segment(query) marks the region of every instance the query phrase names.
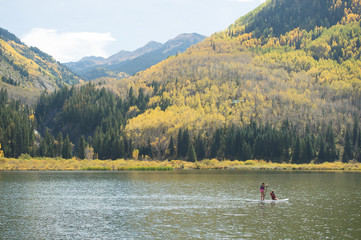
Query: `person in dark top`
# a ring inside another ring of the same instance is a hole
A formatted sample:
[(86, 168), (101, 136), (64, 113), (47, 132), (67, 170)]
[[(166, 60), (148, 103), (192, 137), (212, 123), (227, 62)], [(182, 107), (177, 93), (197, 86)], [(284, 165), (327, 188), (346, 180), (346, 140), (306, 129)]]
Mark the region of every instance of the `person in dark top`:
[(269, 184), (265, 185), (263, 182), (260, 187), (261, 199), (261, 201), (264, 200), (265, 196), (265, 190), (268, 185)]
[(271, 191), (270, 195), (273, 201), (274, 200), (278, 200), (278, 198), (276, 198), (276, 196), (274, 192), (275, 191)]

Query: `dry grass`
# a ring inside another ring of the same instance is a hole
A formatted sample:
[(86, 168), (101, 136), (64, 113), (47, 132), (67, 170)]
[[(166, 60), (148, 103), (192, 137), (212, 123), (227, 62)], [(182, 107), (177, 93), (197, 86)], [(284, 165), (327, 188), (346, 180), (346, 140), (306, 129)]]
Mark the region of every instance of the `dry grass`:
[(274, 163), (261, 160), (233, 161), (226, 160), (222, 161), (215, 159), (206, 159), (195, 163), (178, 160), (155, 161), (126, 160), (122, 159), (114, 160), (82, 160), (75, 158), (70, 159), (52, 158), (32, 158), (28, 156), (23, 156), (18, 159), (10, 158), (0, 158), (0, 171), (71, 171), (94, 170), (110, 171), (133, 170), (162, 170), (185, 169), (249, 169), (280, 170), (331, 171), (350, 171), (361, 172), (361, 163), (355, 163), (327, 162), (320, 164), (306, 164)]

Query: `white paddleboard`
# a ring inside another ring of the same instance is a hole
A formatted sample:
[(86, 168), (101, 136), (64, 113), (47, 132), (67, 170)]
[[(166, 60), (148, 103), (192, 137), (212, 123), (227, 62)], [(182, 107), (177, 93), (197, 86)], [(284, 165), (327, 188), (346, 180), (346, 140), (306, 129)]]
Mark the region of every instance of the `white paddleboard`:
[(287, 198), (286, 199), (272, 200), (261, 200), (249, 199), (245, 199), (246, 202), (261, 202), (259, 203), (263, 202), (267, 203), (280, 202), (286, 202), (290, 199)]

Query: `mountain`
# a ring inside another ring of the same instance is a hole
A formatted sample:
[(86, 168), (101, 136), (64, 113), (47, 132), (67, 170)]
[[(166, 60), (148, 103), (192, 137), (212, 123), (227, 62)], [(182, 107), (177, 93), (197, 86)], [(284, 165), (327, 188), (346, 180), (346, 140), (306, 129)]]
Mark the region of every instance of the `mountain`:
[(139, 48), (134, 51), (125, 51), (123, 50), (107, 58), (91, 56), (82, 58), (79, 62), (74, 62), (64, 63), (68, 68), (80, 75), (90, 72), (98, 67), (103, 66), (108, 66), (113, 64), (117, 64), (125, 61), (134, 59), (135, 58), (159, 48), (163, 44), (153, 41), (140, 48)]
[(122, 72), (123, 72), (129, 75), (133, 75), (138, 72), (146, 69), (153, 65), (154, 65), (170, 56), (183, 52), (192, 45), (201, 41), (206, 37), (195, 33), (190, 34), (182, 34), (173, 39), (170, 40), (163, 44), (158, 42), (152, 41), (147, 44), (146, 45), (131, 52), (122, 50), (106, 59), (98, 57), (85, 57), (78, 62), (64, 63), (67, 67), (84, 78), (85, 79), (90, 80), (101, 77), (110, 76), (114, 76)]
[[(307, 0), (269, 0), (247, 15), (242, 17), (224, 31), (215, 34), (190, 48), (182, 54), (159, 63), (129, 79), (135, 93), (139, 87), (152, 95), (148, 105), (150, 109), (136, 117), (129, 120), (125, 130), (129, 136), (134, 136), (134, 142), (140, 145), (150, 143), (166, 152), (164, 141), (169, 141), (170, 137), (176, 138), (178, 129), (187, 129), (194, 140), (199, 134), (210, 147), (214, 139), (223, 136), (216, 145), (221, 148), (216, 150), (207, 149), (209, 157), (225, 157), (224, 152), (235, 138), (233, 129), (255, 123), (257, 127), (266, 124), (277, 129), (285, 127), (284, 122), (302, 136), (297, 143), (295, 138), (285, 140), (294, 144), (284, 154), (295, 154), (302, 159), (294, 146), (308, 146), (309, 156), (307, 162), (317, 157), (327, 144), (329, 159), (343, 158), (344, 153), (345, 133), (350, 131), (351, 123), (361, 121), (361, 20), (361, 1), (351, 0), (336, 1), (326, 0), (315, 1)], [(271, 135), (260, 132), (258, 141), (264, 145), (270, 145), (266, 141)], [(248, 145), (255, 151), (255, 142), (245, 140)], [(353, 135), (353, 139), (357, 139), (357, 129)], [(226, 137), (229, 133), (229, 144)], [(258, 155), (253, 151), (253, 157)], [(353, 144), (354, 149), (359, 148)], [(112, 88), (118, 87), (113, 84)]]
[(141, 55), (133, 59), (128, 60), (108, 67), (108, 69), (118, 72), (124, 72), (130, 75), (134, 75), (136, 73), (144, 70), (156, 64), (169, 57), (183, 52), (191, 46), (203, 40), (206, 37), (195, 33), (190, 34), (182, 34), (173, 39), (169, 40), (161, 46), (154, 50), (147, 53)]
[(109, 64), (113, 64), (129, 60), (131, 60), (142, 55), (153, 51), (161, 47), (163, 45), (160, 43), (155, 41), (151, 41), (144, 46), (140, 48), (139, 48), (132, 52), (128, 51), (121, 51), (118, 53), (111, 56), (107, 59), (107, 63)]
[[(169, 159), (185, 159), (192, 161), (207, 159), (206, 163), (212, 166), (212, 159), (245, 161), (239, 163), (247, 165), (249, 159), (263, 159), (267, 161), (300, 163), (344, 161), (361, 161), (361, 58), (361, 0), (320, 0), (316, 2), (308, 0), (269, 0), (224, 30), (190, 47), (184, 52), (168, 58), (126, 79), (104, 78), (49, 94), (42, 95), (36, 108), (35, 115), (38, 130), (46, 136), (37, 150), (39, 156), (59, 156), (64, 136), (74, 143), (87, 141), (91, 153), (101, 159), (115, 158)], [(12, 134), (4, 134), (0, 143), (13, 143), (7, 139)], [(13, 156), (17, 156), (22, 152), (13, 147)], [(6, 148), (7, 156), (12, 156)]]
[(28, 101), (28, 100), (33, 101), (35, 96), (39, 96), (41, 92), (45, 90), (49, 91), (53, 91), (65, 85), (78, 83), (80, 79), (76, 76), (63, 65), (47, 54), (34, 47), (28, 47), (23, 43), (13, 34), (4, 29), (0, 28), (0, 88), (7, 88), (9, 96)]

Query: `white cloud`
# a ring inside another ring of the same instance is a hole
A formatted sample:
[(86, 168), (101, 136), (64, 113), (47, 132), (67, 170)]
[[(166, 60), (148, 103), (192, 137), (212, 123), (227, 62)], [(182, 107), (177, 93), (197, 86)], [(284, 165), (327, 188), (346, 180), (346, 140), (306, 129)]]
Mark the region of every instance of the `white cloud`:
[(52, 29), (33, 28), (30, 32), (24, 35), (21, 40), (28, 45), (37, 47), (48, 54), (54, 57), (57, 61), (64, 62), (77, 61), (86, 56), (98, 56), (107, 57), (110, 55), (106, 50), (106, 46), (110, 43), (117, 40), (112, 37), (111, 33), (83, 32), (58, 32)]

